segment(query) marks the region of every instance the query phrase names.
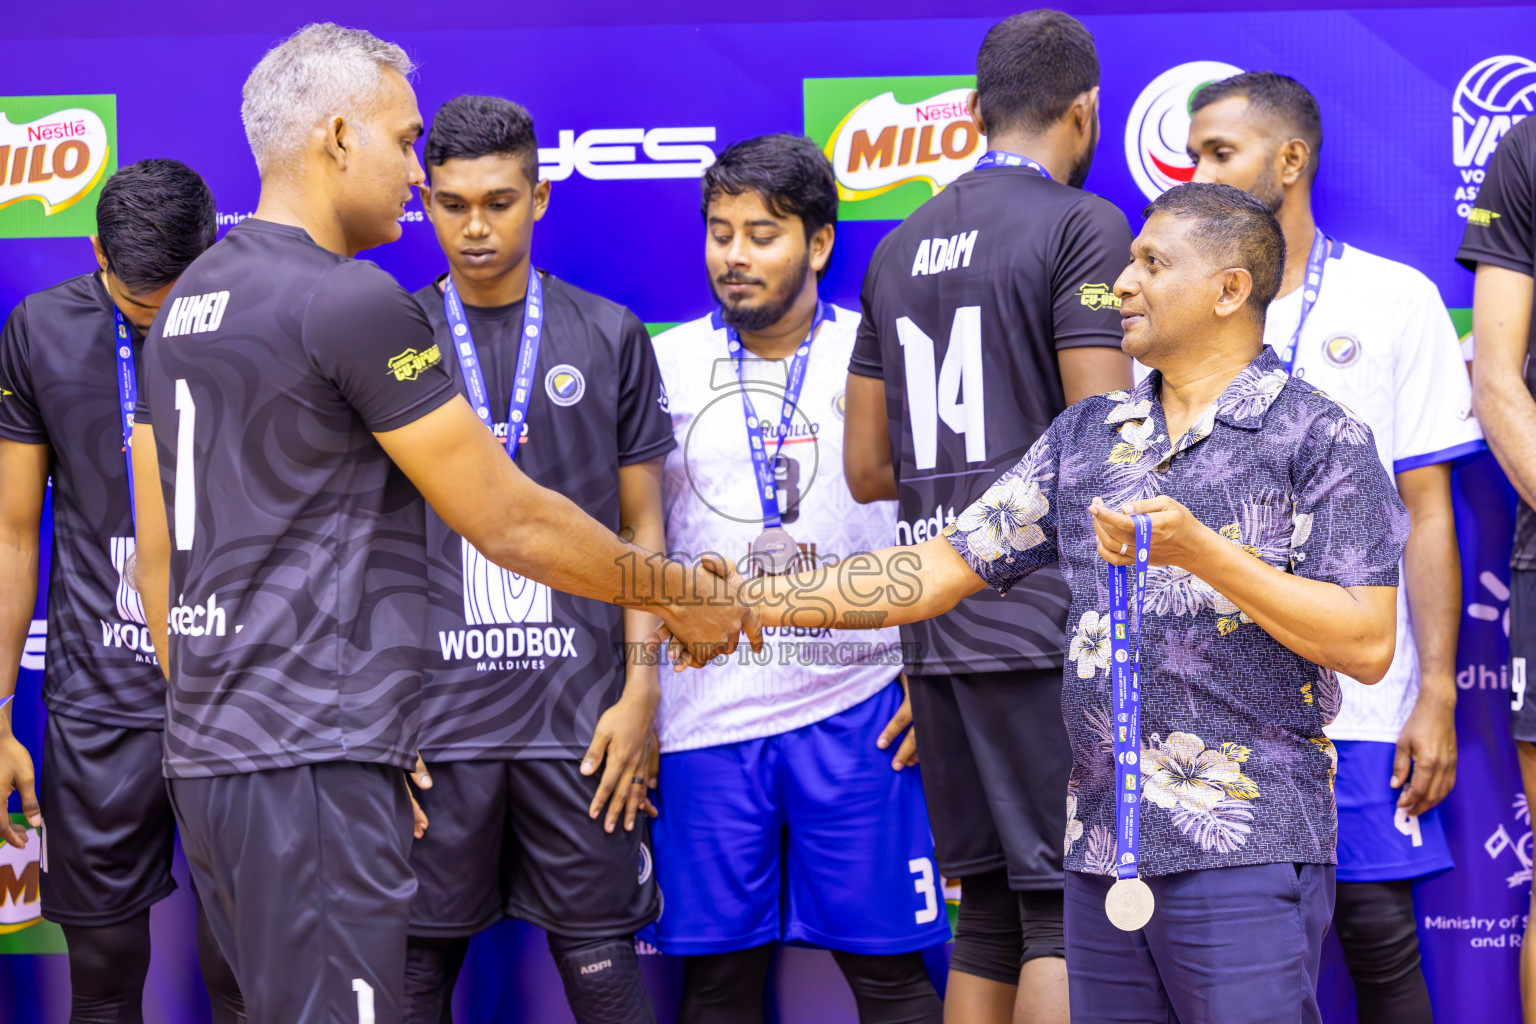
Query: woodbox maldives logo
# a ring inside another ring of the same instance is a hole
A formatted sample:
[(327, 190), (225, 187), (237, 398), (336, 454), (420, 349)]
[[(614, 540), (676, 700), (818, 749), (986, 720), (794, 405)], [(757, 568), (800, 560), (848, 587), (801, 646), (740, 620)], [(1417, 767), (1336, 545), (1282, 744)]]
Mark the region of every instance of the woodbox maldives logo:
[(95, 229), (95, 208), (101, 185), (117, 167), (115, 95), (82, 95), (74, 96), (0, 97), (0, 238), (63, 237), (91, 235)]
[(819, 79), (804, 79), (805, 134), (822, 146), (832, 164), (839, 188), (841, 220), (902, 219), (973, 166), (987, 146), (966, 108), (975, 76), (944, 76)]

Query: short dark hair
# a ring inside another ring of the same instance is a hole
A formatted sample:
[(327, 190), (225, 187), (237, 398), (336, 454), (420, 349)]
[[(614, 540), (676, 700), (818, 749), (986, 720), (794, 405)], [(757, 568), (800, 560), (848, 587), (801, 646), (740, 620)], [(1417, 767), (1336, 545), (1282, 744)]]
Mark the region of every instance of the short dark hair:
[(1203, 183), (1187, 183), (1171, 187), (1144, 209), (1144, 219), (1160, 212), (1197, 221), (1192, 237), (1210, 249), (1210, 259), (1227, 267), (1238, 267), (1248, 270), (1252, 278), (1252, 289), (1247, 305), (1262, 324), (1268, 306), (1278, 293), (1286, 260), (1284, 235), (1275, 216), (1265, 203), (1244, 191), (1228, 185)]
[(425, 165), (429, 175), (431, 168), (452, 159), (475, 159), (486, 156), (501, 155), (519, 158), (530, 186), (539, 181), (538, 145), (532, 117), (523, 106), (501, 97), (462, 95), (445, 102), (435, 114), (424, 144)]
[(215, 242), (217, 235), (217, 207), (210, 188), (199, 174), (181, 162), (168, 159), (148, 159), (120, 168), (102, 187), (96, 210), (96, 236), (106, 259), (107, 269), (134, 292), (157, 289), (173, 282), (200, 255)]
[(977, 56), (977, 87), (980, 111), (990, 133), (1016, 128), (1037, 133), (1048, 129), (1068, 111), (1075, 97), (1099, 85), (1099, 65), (1092, 36), (1076, 18), (1058, 11), (1041, 8), (1012, 16), (990, 28)]
[(839, 204), (838, 189), (830, 161), (818, 146), (808, 138), (787, 134), (770, 134), (736, 142), (725, 149), (703, 175), (701, 186), (701, 213), (707, 220), (710, 203), (721, 195), (739, 195), (749, 192), (758, 192), (769, 211), (779, 217), (797, 216), (801, 219), (807, 240), (824, 226), (836, 222)]
[(1207, 84), (1192, 96), (1190, 104), (1191, 113), (1211, 104), (1230, 97), (1245, 97), (1253, 110), (1279, 118), (1295, 136), (1307, 142), (1311, 150), (1311, 176), (1315, 178), (1323, 138), (1320, 112), (1315, 97), (1307, 88), (1293, 78), (1270, 71), (1246, 72)]

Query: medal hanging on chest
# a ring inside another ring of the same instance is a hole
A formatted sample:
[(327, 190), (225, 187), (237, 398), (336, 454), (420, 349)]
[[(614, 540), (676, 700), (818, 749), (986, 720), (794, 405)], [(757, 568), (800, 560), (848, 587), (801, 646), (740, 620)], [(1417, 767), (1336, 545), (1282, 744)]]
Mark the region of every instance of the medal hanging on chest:
[(799, 346), (791, 359), (776, 436), (770, 453), (743, 374), (744, 349), (736, 329), (726, 326), (727, 347), (736, 368), (754, 473), (754, 480), (762, 513), (763, 531), (752, 543), (749, 556), (751, 563), (766, 575), (782, 575), (792, 571), (799, 556), (799, 545), (783, 526), (782, 511), (779, 506), (774, 465), (792, 426), (806, 374), (811, 346), (820, 325), (826, 317), (826, 307), (818, 301), (816, 316), (807, 337)]
[(1135, 555), (1134, 578), (1136, 605), (1134, 654), (1129, 640), (1132, 626), (1129, 610), (1131, 582), (1127, 580), (1128, 566), (1109, 565), (1111, 672), (1113, 704), (1116, 842), (1116, 878), (1105, 899), (1105, 912), (1112, 925), (1127, 932), (1142, 929), (1152, 917), (1155, 902), (1151, 889), (1139, 876), (1139, 838), (1141, 797), (1140, 658), (1151, 528), (1149, 515), (1133, 515)]

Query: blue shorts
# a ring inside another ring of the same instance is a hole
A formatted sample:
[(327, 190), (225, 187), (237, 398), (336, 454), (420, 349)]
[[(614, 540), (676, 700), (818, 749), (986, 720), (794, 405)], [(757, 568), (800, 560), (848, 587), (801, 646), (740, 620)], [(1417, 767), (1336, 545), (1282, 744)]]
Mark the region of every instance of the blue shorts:
[(1335, 790), (1338, 811), (1337, 876), (1338, 883), (1379, 882), (1426, 878), (1454, 868), (1438, 806), (1419, 816), (1400, 815), (1396, 805), (1401, 791), (1390, 787), (1396, 744), (1374, 741), (1337, 741), (1338, 762)]
[(661, 917), (640, 936), (672, 955), (719, 954), (782, 941), (877, 956), (917, 951), (950, 941), (951, 935), (918, 770), (892, 771), (891, 752), (876, 748), (876, 738), (903, 699), (899, 682), (874, 697), (825, 720), (776, 736), (663, 755), (652, 836), (662, 900)]

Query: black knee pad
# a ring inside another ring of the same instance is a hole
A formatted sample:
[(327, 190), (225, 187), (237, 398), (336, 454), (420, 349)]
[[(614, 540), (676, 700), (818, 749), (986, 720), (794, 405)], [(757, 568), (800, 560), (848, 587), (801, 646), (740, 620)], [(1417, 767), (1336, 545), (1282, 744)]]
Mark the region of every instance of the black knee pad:
[(1017, 893), (1023, 945), (1020, 964), (1039, 958), (1065, 958), (1064, 925), (1064, 894), (1062, 890), (1028, 891)]
[(1333, 925), (1345, 954), (1352, 978), (1358, 986), (1393, 986), (1420, 970), (1420, 954), (1411, 882), (1341, 883), (1337, 886), (1336, 904)]
[(453, 993), (470, 941), (470, 937), (426, 938), (412, 936), (408, 941), (404, 977), (404, 999), (403, 1024), (452, 1024), (451, 1008)]
[(951, 969), (1008, 985), (1017, 984), (1024, 948), (1019, 897), (1009, 888), (1006, 869), (999, 869), (988, 873), (968, 876), (961, 880), (961, 895)]
[(640, 973), (633, 936), (592, 939), (570, 939), (549, 934), (549, 945), (560, 973), (570, 1007), (577, 1024), (655, 1024), (654, 1010)]
[(68, 949), (72, 993), (71, 1024), (139, 1024), (142, 1020), (143, 991), (150, 960), (150, 937), (149, 914), (147, 910), (127, 921), (105, 926), (63, 926)]
[(927, 973), (921, 954), (916, 952), (888, 955), (857, 954), (833, 950), (832, 954), (854, 994), (861, 1024), (942, 1024), (943, 1006)]

